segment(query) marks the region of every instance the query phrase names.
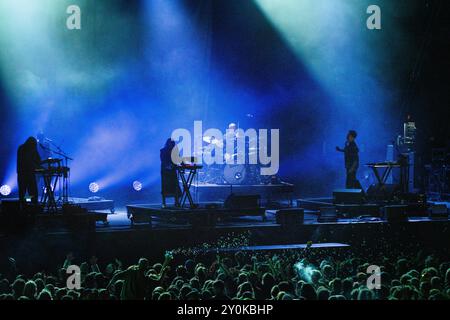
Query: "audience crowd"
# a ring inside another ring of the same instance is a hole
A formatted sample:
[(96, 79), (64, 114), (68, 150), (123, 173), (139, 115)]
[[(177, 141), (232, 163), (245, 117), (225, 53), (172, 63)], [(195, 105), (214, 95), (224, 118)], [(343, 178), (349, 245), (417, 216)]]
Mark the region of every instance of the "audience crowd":
[[(0, 271), (0, 300), (140, 300), (144, 299), (159, 300), (295, 300), (444, 300), (450, 297), (450, 262), (433, 254), (415, 253), (408, 256), (404, 255), (388, 257), (384, 255), (374, 263), (361, 256), (347, 253), (343, 254), (315, 253), (312, 248), (301, 251), (290, 251), (267, 253), (257, 253), (238, 251), (231, 253), (204, 254), (193, 257), (174, 256), (169, 251), (162, 262), (151, 263), (147, 258), (140, 258), (135, 265), (126, 267), (117, 259), (100, 268), (96, 256), (79, 264), (79, 287), (73, 274), (67, 272), (70, 265), (77, 265), (77, 261), (72, 254), (68, 254), (63, 264), (54, 272), (41, 271), (31, 275), (20, 274), (20, 269), (13, 258), (9, 258), (9, 266)], [(370, 289), (366, 283), (370, 275), (368, 268), (372, 265), (379, 265), (380, 287)]]

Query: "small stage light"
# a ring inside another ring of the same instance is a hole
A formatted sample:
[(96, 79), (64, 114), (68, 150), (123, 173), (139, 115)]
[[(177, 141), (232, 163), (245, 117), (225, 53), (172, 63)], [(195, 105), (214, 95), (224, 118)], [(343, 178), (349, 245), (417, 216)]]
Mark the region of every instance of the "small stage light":
[(0, 194), (3, 196), (9, 196), (11, 193), (11, 187), (8, 185), (2, 185), (0, 188)]
[(142, 183), (139, 181), (134, 181), (133, 184), (133, 189), (136, 191), (141, 191), (143, 186), (142, 187)]
[(98, 184), (95, 182), (93, 182), (89, 184), (89, 190), (93, 193), (97, 193), (99, 190), (100, 189)]

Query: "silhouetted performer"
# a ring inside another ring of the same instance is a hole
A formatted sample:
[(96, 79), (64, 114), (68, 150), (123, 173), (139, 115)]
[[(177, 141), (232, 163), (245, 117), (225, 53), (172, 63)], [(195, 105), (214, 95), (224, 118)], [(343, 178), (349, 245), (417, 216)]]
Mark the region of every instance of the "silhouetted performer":
[(356, 144), (355, 140), (357, 136), (357, 132), (353, 130), (350, 130), (347, 135), (347, 140), (344, 149), (336, 146), (336, 150), (344, 153), (346, 173), (346, 189), (362, 189), (362, 187), (356, 176), (359, 165), (359, 150)]
[(17, 172), (18, 176), (19, 198), (20, 202), (25, 202), (25, 196), (27, 192), (31, 198), (32, 202), (36, 204), (38, 199), (38, 194), (36, 178), (35, 174), (35, 170), (39, 168), (41, 161), (37, 148), (37, 140), (33, 137), (29, 137), (23, 145), (19, 146), (17, 154)]
[(172, 139), (168, 139), (165, 144), (164, 148), (160, 149), (161, 171), (161, 192), (162, 196), (163, 206), (164, 208), (166, 205), (166, 197), (174, 197), (175, 201), (175, 206), (179, 206), (179, 197), (181, 193), (178, 180), (176, 166), (172, 159), (172, 151), (176, 152), (177, 148), (175, 143)]

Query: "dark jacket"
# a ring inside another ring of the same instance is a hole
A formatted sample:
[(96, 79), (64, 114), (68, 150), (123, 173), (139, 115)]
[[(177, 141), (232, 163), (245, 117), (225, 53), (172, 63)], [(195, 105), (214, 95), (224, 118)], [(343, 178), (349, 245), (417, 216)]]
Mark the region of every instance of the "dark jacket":
[(32, 173), (40, 167), (41, 159), (37, 150), (37, 146), (29, 143), (26, 143), (21, 145), (18, 149), (17, 156), (17, 173)]
[(347, 170), (349, 170), (356, 171), (359, 165), (359, 150), (355, 142), (354, 141), (352, 142), (346, 142), (346, 144), (344, 150), (345, 166)]

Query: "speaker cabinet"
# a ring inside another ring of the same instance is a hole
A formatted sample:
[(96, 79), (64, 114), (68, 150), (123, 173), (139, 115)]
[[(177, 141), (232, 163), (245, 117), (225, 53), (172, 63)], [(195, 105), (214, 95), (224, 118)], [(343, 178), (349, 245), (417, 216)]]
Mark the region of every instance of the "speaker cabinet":
[(321, 207), (319, 210), (318, 222), (322, 223), (326, 223), (337, 222), (338, 219), (337, 214), (337, 208), (335, 207)]
[(408, 220), (408, 216), (407, 212), (408, 210), (408, 206), (404, 205), (393, 205), (389, 206), (385, 206), (384, 209), (384, 214), (385, 218), (388, 222), (393, 223), (407, 222)]
[(276, 211), (275, 215), (276, 219), (276, 223), (281, 225), (285, 227), (288, 226), (298, 225), (302, 225), (304, 221), (304, 209), (300, 208), (289, 208), (285, 209), (280, 209)]
[(359, 189), (337, 189), (333, 191), (333, 200), (334, 204), (362, 204), (364, 201), (364, 195), (363, 190)]

